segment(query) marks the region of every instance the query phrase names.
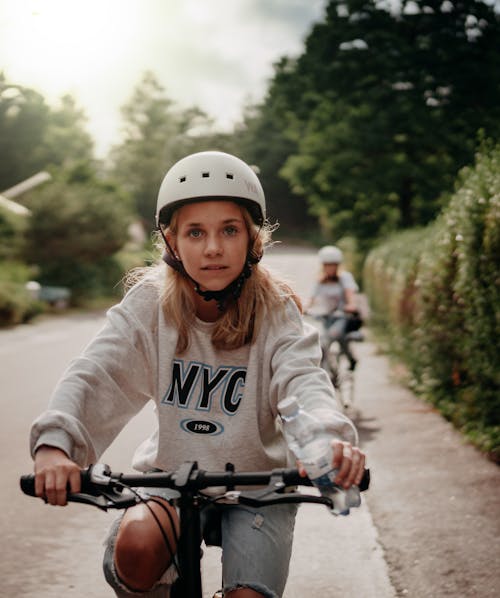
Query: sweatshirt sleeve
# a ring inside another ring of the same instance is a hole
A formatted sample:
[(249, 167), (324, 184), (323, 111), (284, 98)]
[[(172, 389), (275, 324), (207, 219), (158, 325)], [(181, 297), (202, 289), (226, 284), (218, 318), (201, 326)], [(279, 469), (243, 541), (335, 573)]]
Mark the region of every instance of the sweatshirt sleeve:
[(342, 285), (345, 289), (349, 289), (358, 292), (359, 290), (358, 284), (356, 282), (352, 274), (348, 271), (343, 271), (340, 275), (340, 277), (342, 281)]
[(108, 311), (105, 325), (79, 357), (73, 360), (55, 388), (47, 410), (36, 419), (31, 428), (30, 445), (32, 456), (40, 445), (44, 444), (61, 448), (72, 459), (82, 467), (96, 461), (125, 425), (156, 393), (157, 367), (158, 291), (152, 283), (143, 282), (131, 289), (120, 303)]
[(280, 316), (272, 327), (272, 335), (268, 335), (268, 350), (270, 350), (271, 376), (270, 398), (272, 411), (277, 416), (277, 403), (287, 396), (296, 396), (304, 409), (317, 414), (328, 426), (334, 436), (358, 445), (358, 432), (351, 420), (341, 412), (333, 386), (326, 372), (320, 367), (321, 353), (318, 329), (304, 321), (295, 304), (291, 300), (284, 314)]

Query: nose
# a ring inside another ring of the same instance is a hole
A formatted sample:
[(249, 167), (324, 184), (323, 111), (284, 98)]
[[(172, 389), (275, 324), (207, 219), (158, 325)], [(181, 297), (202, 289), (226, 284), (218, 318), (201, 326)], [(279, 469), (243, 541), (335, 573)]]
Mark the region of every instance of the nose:
[(207, 236), (205, 248), (205, 255), (209, 256), (213, 256), (220, 255), (223, 253), (222, 245), (219, 238), (216, 234), (211, 234)]

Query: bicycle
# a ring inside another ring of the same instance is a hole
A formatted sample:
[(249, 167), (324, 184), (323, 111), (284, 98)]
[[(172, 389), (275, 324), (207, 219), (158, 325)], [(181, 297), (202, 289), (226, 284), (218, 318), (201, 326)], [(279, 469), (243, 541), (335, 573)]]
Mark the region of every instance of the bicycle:
[[(343, 338), (344, 345), (338, 340), (332, 340), (326, 350), (321, 364), (328, 374), (338, 394), (341, 403), (344, 409), (348, 410), (352, 407), (355, 397), (355, 372), (345, 348), (352, 342), (364, 342), (364, 334), (356, 327), (361, 326), (361, 320), (359, 320), (359, 314), (342, 312), (338, 315), (348, 318), (346, 332)], [(330, 314), (323, 311), (314, 311), (310, 310), (305, 314), (321, 325), (321, 333), (325, 335), (330, 315)]]
[[(139, 487), (162, 487), (176, 489), (180, 496), (172, 502), (178, 507), (180, 526), (176, 557), (178, 578), (171, 588), (170, 598), (202, 598), (201, 567), (201, 541), (218, 530), (212, 528), (202, 533), (200, 523), (200, 511), (214, 502), (262, 507), (275, 504), (306, 503), (323, 504), (332, 510), (334, 506), (330, 498), (316, 493), (299, 493), (298, 486), (313, 486), (308, 478), (302, 477), (297, 469), (277, 469), (259, 472), (235, 472), (232, 464), (228, 463), (224, 472), (209, 472), (198, 468), (197, 461), (183, 463), (176, 471), (131, 474), (115, 473), (105, 464), (92, 465), (81, 472), (82, 487), (80, 493), (68, 493), (67, 501), (92, 505), (104, 511), (111, 509), (124, 509), (146, 501), (135, 489)], [(21, 490), (27, 495), (34, 496), (34, 474), (20, 477)], [(364, 477), (359, 487), (361, 491), (367, 490), (370, 482), (370, 469), (365, 469)], [(225, 488), (224, 492), (214, 497), (202, 493), (206, 488)], [(260, 488), (242, 491), (235, 487), (260, 486)], [(222, 594), (217, 592), (213, 598), (222, 598)]]

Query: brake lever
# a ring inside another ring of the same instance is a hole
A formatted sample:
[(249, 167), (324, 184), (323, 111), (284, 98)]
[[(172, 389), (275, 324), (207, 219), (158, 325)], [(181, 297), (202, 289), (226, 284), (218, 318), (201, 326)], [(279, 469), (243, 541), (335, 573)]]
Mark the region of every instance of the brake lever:
[(245, 491), (246, 492), (234, 491), (227, 492), (224, 496), (226, 501), (253, 507), (263, 507), (277, 504), (308, 503), (313, 503), (325, 505), (333, 510), (333, 502), (329, 497), (304, 494), (294, 491), (285, 493), (281, 492), (276, 492), (271, 488), (267, 487), (263, 490)]
[(136, 505), (139, 501), (138, 497), (132, 493), (125, 495), (115, 490), (101, 490), (99, 494), (97, 495), (88, 494), (83, 492), (75, 493), (71, 493), (67, 495), (67, 501), (71, 502), (91, 505), (105, 511), (112, 509), (124, 509)]
[[(223, 496), (227, 501), (248, 506), (258, 507), (276, 504), (291, 503), (315, 503), (323, 504), (330, 508), (335, 515), (335, 506), (332, 499), (328, 496), (303, 494), (294, 490), (290, 492), (284, 492), (286, 485), (282, 480), (280, 474), (276, 474), (271, 477), (269, 485), (260, 489), (244, 491), (229, 491)], [(369, 488), (370, 482), (370, 469), (365, 469), (363, 477), (359, 487), (359, 491), (365, 491)]]

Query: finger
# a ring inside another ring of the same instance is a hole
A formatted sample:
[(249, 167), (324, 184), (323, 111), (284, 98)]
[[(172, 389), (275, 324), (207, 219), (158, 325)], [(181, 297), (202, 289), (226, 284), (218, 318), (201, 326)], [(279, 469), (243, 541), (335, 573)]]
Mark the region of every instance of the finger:
[(364, 454), (356, 447), (352, 447), (352, 457), (351, 468), (344, 482), (344, 488), (348, 488), (354, 484), (360, 484), (357, 481), (360, 471), (362, 476), (364, 460)]
[(341, 465), (343, 456), (344, 442), (337, 440), (333, 440), (331, 444), (333, 451), (333, 459), (332, 463), (333, 469), (339, 469)]
[(362, 452), (359, 454), (361, 455), (361, 459), (358, 468), (358, 472), (355, 478), (355, 479), (354, 483), (359, 486), (362, 480), (364, 474), (366, 462), (366, 458), (365, 454)]
[(46, 499), (49, 504), (53, 505), (57, 504), (56, 501), (55, 477), (54, 471), (47, 471), (45, 475), (45, 495)]
[(297, 460), (296, 463), (297, 468), (300, 476), (303, 477), (307, 477), (307, 473), (305, 469), (300, 460)]
[(60, 506), (65, 506), (67, 503), (66, 496), (67, 498), (67, 492), (68, 476), (66, 471), (63, 469), (61, 470), (57, 470), (55, 478), (55, 484), (56, 504)]
[(36, 496), (41, 498), (45, 498), (45, 475), (40, 473), (36, 473), (38, 474), (35, 474), (35, 494)]
[(77, 493), (81, 491), (81, 473), (79, 469), (74, 469), (70, 472), (69, 479), (69, 486), (72, 493)]
[(345, 481), (351, 470), (353, 453), (351, 443), (343, 443), (342, 455), (342, 459), (335, 482), (340, 485), (343, 485)]

